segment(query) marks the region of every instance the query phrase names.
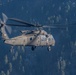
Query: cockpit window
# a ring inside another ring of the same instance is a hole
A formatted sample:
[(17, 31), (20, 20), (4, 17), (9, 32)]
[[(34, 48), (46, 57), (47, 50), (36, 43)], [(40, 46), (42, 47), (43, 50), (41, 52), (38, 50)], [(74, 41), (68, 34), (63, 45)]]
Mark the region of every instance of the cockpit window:
[(46, 39), (47, 39), (45, 35), (41, 35), (41, 39), (42, 41), (46, 41)]
[(48, 38), (48, 41), (51, 41), (51, 38)]

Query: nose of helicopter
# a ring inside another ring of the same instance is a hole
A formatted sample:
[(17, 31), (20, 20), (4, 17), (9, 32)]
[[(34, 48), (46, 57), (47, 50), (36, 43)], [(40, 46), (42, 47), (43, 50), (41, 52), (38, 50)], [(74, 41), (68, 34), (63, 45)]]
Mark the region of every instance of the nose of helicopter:
[(52, 42), (52, 46), (55, 46), (55, 40), (53, 36), (51, 35)]
[(55, 46), (55, 39), (53, 37), (52, 46)]

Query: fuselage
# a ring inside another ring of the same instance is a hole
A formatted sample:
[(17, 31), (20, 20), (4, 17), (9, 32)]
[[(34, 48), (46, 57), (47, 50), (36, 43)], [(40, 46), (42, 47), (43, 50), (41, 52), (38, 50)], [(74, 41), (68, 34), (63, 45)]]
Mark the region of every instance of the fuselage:
[(21, 46), (54, 46), (55, 45), (55, 41), (52, 35), (50, 34), (44, 33), (46, 34), (40, 33), (42, 34), (37, 35), (37, 32), (36, 34), (32, 33), (34, 34), (24, 34), (20, 36), (19, 36), (6, 40), (5, 41), (6, 44), (14, 45)]

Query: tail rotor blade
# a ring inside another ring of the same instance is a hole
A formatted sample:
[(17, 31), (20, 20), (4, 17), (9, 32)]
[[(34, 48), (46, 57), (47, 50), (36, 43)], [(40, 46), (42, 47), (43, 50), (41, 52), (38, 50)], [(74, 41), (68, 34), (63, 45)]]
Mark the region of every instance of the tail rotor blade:
[(8, 18), (3, 12), (2, 14), (3, 18), (3, 22), (6, 23), (6, 22), (8, 19)]
[(6, 28), (11, 35), (12, 30), (11, 27), (6, 25)]
[(0, 20), (0, 30), (3, 25), (3, 23), (1, 19)]

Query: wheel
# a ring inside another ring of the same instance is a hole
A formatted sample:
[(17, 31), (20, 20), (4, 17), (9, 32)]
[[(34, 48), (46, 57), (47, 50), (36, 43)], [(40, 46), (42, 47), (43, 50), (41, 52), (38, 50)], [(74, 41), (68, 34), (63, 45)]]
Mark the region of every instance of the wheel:
[(32, 46), (31, 50), (32, 49), (33, 52), (35, 50), (36, 46)]
[(51, 47), (49, 45), (47, 49), (49, 50), (47, 51), (51, 51)]

